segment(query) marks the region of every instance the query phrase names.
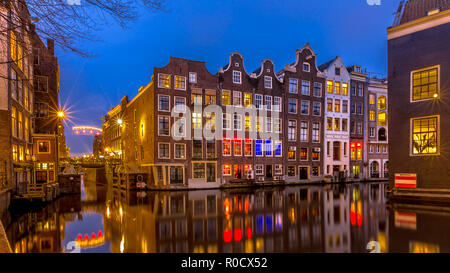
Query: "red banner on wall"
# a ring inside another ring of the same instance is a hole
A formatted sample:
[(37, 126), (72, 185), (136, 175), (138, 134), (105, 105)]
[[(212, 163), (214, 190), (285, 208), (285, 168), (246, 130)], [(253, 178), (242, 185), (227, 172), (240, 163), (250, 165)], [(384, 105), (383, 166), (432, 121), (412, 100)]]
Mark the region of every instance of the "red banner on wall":
[(395, 174), (395, 187), (412, 188), (416, 188), (417, 186), (417, 174), (413, 174), (399, 173), (400, 174)]

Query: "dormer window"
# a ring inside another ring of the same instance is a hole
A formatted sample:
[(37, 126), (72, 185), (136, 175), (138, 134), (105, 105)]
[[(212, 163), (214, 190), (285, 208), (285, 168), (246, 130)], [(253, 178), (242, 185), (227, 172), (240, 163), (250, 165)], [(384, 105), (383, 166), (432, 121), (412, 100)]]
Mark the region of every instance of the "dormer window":
[(361, 73), (359, 72), (361, 72), (361, 67), (359, 66), (355, 66), (355, 72)]
[(440, 8), (435, 8), (437, 9), (430, 10), (427, 12), (427, 16), (431, 16), (440, 12)]
[(237, 84), (241, 84), (241, 72), (239, 71), (233, 71), (233, 83)]
[(303, 62), (303, 71), (306, 72), (310, 72), (310, 64), (305, 62), (304, 64)]

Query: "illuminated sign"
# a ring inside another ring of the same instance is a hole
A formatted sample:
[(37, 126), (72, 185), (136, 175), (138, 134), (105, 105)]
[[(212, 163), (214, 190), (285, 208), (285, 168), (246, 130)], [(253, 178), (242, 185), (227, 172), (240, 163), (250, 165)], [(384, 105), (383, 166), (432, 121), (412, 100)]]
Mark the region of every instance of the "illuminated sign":
[(417, 174), (400, 173), (396, 173), (395, 176), (395, 187), (404, 188), (416, 188), (417, 186)]

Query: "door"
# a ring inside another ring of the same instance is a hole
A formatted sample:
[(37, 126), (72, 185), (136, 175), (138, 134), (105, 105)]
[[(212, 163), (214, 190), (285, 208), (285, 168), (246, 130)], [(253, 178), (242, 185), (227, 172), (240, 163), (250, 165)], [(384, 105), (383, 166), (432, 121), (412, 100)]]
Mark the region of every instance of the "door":
[(266, 165), (266, 178), (272, 178), (273, 176), (273, 169), (272, 165)]
[(216, 182), (216, 165), (213, 163), (207, 163), (206, 168), (207, 182)]
[(170, 183), (173, 184), (183, 184), (183, 167), (179, 166), (171, 166), (170, 169)]
[(307, 180), (309, 178), (308, 175), (308, 167), (299, 167), (299, 172), (300, 180)]

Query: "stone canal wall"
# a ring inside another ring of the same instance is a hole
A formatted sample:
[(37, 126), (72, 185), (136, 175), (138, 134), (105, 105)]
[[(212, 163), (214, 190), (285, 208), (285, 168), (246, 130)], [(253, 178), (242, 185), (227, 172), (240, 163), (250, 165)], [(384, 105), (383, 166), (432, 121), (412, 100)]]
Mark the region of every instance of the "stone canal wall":
[(10, 253), (12, 252), (11, 248), (9, 244), (9, 242), (4, 229), (2, 222), (0, 220), (0, 253)]

